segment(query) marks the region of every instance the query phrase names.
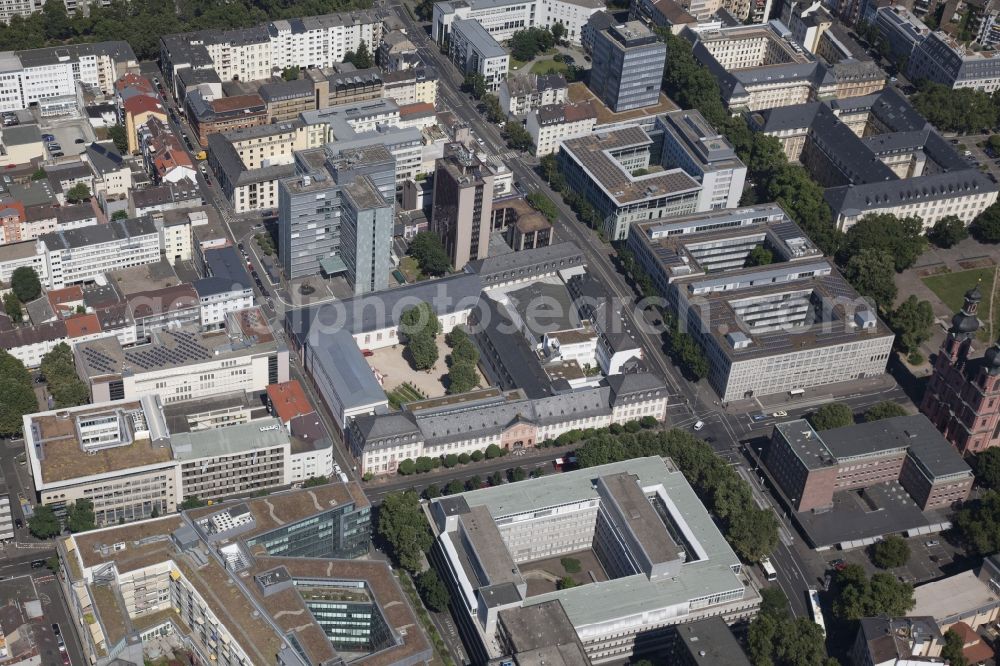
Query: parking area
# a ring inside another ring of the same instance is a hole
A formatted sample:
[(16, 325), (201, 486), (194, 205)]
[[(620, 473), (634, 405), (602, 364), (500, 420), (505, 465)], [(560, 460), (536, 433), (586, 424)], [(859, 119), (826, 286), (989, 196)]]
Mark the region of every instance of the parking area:
[(83, 119), (59, 118), (42, 118), (40, 125), (40, 130), (43, 135), (43, 140), (54, 141), (58, 148), (50, 150), (50, 154), (60, 152), (66, 155), (77, 155), (85, 151), (86, 147), (97, 138), (93, 128), (87, 120)]
[(904, 566), (886, 570), (879, 569), (870, 560), (870, 547), (846, 551), (827, 551), (825, 559), (826, 574), (833, 574), (840, 562), (861, 565), (869, 575), (882, 571), (888, 571), (906, 582), (918, 584), (941, 578), (951, 572), (949, 567), (958, 555), (956, 549), (938, 534), (915, 536), (906, 540), (910, 548), (910, 558)]

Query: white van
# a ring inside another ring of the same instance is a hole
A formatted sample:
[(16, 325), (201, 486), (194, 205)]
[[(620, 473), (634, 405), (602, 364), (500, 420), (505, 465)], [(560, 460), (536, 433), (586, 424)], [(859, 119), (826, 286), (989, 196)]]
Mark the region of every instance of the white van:
[(705, 423), (703, 421), (699, 420), (694, 424), (693, 429), (695, 431), (699, 431), (705, 427)]

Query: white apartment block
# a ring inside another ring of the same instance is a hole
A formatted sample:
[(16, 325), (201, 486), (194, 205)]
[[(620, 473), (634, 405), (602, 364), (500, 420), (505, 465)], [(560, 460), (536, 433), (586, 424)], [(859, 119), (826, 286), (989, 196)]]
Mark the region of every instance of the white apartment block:
[(41, 11), (44, 5), (43, 0), (5, 0), (0, 7), (0, 19), (3, 23), (8, 24), (14, 16), (19, 16), (26, 17), (36, 12)]
[(667, 168), (680, 168), (700, 182), (702, 186), (697, 205), (697, 211), (736, 208), (742, 196), (747, 170), (729, 141), (712, 127), (697, 110), (671, 112), (656, 118), (655, 127), (662, 131), (663, 145), (660, 163)]
[(136, 400), (153, 395), (164, 404), (202, 399), (234, 391), (257, 392), (266, 390), (267, 385), (289, 380), (287, 348), (276, 341), (268, 327), (247, 336), (241, 329), (238, 321), (242, 314), (259, 310), (246, 310), (227, 314), (228, 330), (198, 331), (192, 327), (155, 329), (150, 343), (125, 349), (114, 336), (77, 344), (74, 351), (81, 375), (88, 384), (94, 403), (118, 399)]
[(236, 423), (210, 424), (178, 410), (167, 411), (154, 396), (136, 400), (119, 400), (85, 405), (67, 410), (53, 410), (24, 416), (25, 442), (29, 469), (34, 479), (38, 502), (62, 512), (69, 503), (85, 498), (93, 501), (98, 527), (139, 520), (158, 514), (173, 513), (184, 497), (191, 496), (217, 501), (228, 496), (303, 482), (307, 477), (293, 476), (292, 469), (323, 469), (332, 472), (332, 447), (326, 446), (325, 463), (306, 465), (292, 461), (302, 456), (315, 457), (320, 449), (312, 442), (299, 442), (276, 418), (240, 419)]
[(214, 68), (222, 81), (237, 79), (245, 81), (270, 79), (273, 73), (292, 66), (323, 68), (342, 62), (346, 53), (357, 50), (363, 41), (372, 55), (381, 41), (383, 24), (374, 12), (357, 11), (276, 21), (250, 28), (221, 31), (209, 30), (171, 35), (161, 38), (161, 59), (166, 75), (172, 77), (175, 71), (185, 68)]
[(604, 9), (606, 5), (598, 0), (516, 0), (473, 0), (466, 2), (435, 2), (433, 13), (432, 36), (440, 45), (449, 40), (454, 21), (466, 19), (476, 20), (498, 41), (508, 41), (516, 31), (532, 27), (550, 27), (559, 21), (566, 29), (566, 38), (576, 44), (580, 44), (583, 27), (593, 14)]
[(37, 254), (44, 257), (48, 289), (55, 289), (74, 284), (92, 281), (109, 271), (157, 262), (161, 259), (160, 233), (152, 219), (147, 217), (112, 221), (106, 224), (45, 234), (36, 240)]
[(400, 106), (419, 103), (437, 104), (438, 80), (437, 75), (423, 67), (416, 67), (387, 73), (382, 74), (383, 84), (382, 96), (393, 100)]
[(453, 63), (465, 74), (479, 74), (484, 77), (487, 89), (495, 92), (506, 78), (509, 70), (509, 54), (477, 20), (456, 20), (452, 23), (449, 41), (449, 56)]
[(958, 42), (944, 32), (934, 31), (918, 43), (909, 57), (907, 75), (913, 81), (927, 80), (941, 84), (954, 89), (963, 88), (971, 88), (991, 94), (1000, 88), (1000, 59), (994, 50), (976, 51)]
[(38, 276), (43, 285), (47, 284), (47, 269), (44, 255), (38, 252), (37, 243), (32, 241), (23, 241), (23, 242), (0, 245), (0, 283), (9, 284), (13, 273), (17, 268), (24, 267), (32, 268)]
[(33, 103), (56, 97), (76, 96), (78, 83), (106, 94), (113, 92), (113, 82), (129, 70), (138, 70), (138, 61), (128, 42), (116, 41), (87, 44), (73, 44), (22, 51), (12, 51), (0, 53), (0, 111), (14, 111), (27, 108)]
[(590, 101), (577, 104), (556, 104), (535, 108), (527, 113), (526, 127), (535, 145), (535, 155), (539, 157), (555, 153), (563, 140), (591, 134), (596, 125), (597, 113)]

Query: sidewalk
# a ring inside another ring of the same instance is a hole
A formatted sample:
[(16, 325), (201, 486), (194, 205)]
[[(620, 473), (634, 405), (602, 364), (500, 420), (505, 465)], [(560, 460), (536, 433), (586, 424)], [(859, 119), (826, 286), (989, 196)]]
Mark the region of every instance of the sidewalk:
[(832, 384), (804, 390), (803, 394), (791, 400), (786, 392), (731, 402), (723, 406), (726, 412), (733, 415), (739, 415), (749, 412), (769, 412), (783, 410), (807, 408), (842, 398), (891, 390), (898, 386), (892, 375), (884, 374), (875, 377)]

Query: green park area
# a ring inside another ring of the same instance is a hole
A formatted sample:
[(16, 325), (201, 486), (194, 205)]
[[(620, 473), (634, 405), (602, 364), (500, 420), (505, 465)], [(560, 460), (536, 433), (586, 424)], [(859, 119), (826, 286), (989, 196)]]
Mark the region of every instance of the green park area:
[(992, 340), (1000, 329), (1000, 323), (997, 316), (1000, 312), (993, 313), (991, 293), (996, 289), (995, 280), (996, 266), (955, 272), (943, 273), (922, 278), (924, 283), (947, 307), (951, 311), (956, 312), (962, 308), (965, 293), (979, 282), (983, 298), (979, 306), (978, 317), (984, 324), (984, 330), (980, 330), (980, 337), (985, 340)]
[(531, 73), (539, 75), (556, 74), (565, 74), (568, 70), (568, 66), (563, 62), (559, 62), (551, 59), (537, 62), (531, 67)]

